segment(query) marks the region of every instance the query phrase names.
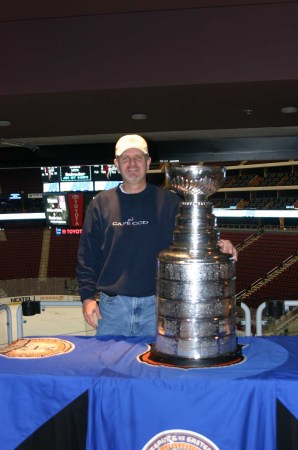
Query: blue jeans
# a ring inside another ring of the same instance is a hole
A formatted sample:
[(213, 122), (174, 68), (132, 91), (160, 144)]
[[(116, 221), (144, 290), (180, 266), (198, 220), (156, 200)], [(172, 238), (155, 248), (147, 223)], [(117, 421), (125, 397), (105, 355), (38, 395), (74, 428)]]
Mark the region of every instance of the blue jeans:
[(156, 299), (155, 295), (146, 297), (131, 297), (118, 295), (110, 298), (109, 296), (101, 292), (99, 306), (102, 318), (98, 323), (97, 332), (98, 336), (106, 335), (139, 336), (156, 336)]

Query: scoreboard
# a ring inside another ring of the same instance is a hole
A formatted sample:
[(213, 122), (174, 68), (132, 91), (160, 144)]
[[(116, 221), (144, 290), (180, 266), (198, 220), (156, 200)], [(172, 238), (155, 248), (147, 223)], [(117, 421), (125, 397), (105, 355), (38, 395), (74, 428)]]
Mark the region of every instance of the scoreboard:
[(77, 166), (60, 167), (60, 180), (63, 181), (91, 181), (91, 166), (79, 166), (75, 165)]
[(121, 181), (121, 177), (114, 165), (110, 164), (104, 164), (100, 165), (87, 165), (63, 166), (41, 167), (41, 175), (43, 187), (43, 192), (58, 192), (81, 191), (96, 191), (109, 189), (118, 185)]

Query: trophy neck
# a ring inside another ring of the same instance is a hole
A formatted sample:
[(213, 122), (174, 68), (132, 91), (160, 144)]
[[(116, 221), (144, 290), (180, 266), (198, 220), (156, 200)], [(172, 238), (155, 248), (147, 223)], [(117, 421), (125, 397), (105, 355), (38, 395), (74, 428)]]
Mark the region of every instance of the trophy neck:
[(184, 193), (183, 198), (184, 196), (184, 202), (190, 204), (196, 204), (203, 205), (207, 204), (207, 196), (203, 194), (198, 193), (192, 194), (194, 193)]
[(178, 249), (188, 249), (188, 251), (202, 254), (208, 252), (210, 253), (216, 247), (219, 237), (218, 232), (216, 229), (216, 219), (212, 212), (213, 206), (211, 202), (206, 202), (206, 197), (204, 196), (201, 201), (193, 202), (181, 202), (178, 215), (177, 214), (173, 238), (172, 249), (178, 251)]

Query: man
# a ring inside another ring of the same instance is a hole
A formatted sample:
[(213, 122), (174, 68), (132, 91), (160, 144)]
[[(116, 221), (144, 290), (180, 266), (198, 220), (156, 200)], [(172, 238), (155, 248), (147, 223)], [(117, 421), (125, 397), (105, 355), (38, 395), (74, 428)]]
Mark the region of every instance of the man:
[[(83, 303), (83, 314), (88, 324), (97, 329), (97, 335), (152, 336), (156, 335), (156, 259), (160, 251), (169, 247), (172, 241), (175, 219), (181, 199), (178, 195), (146, 182), (146, 174), (151, 162), (146, 141), (140, 135), (127, 135), (120, 138), (116, 144), (114, 164), (122, 177), (123, 183), (116, 188), (98, 193), (91, 203), (85, 219), (78, 252), (77, 276), (80, 296)], [(223, 252), (232, 254), (237, 260), (237, 252), (230, 241), (221, 240), (219, 244)], [(94, 298), (100, 291), (100, 307)]]

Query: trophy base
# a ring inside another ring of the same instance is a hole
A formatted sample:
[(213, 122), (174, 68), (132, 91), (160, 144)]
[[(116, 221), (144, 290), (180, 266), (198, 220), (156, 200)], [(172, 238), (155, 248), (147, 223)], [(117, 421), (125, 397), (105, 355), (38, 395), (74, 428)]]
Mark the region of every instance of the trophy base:
[(149, 358), (152, 362), (167, 366), (185, 368), (203, 368), (212, 367), (227, 366), (239, 363), (243, 360), (242, 351), (242, 346), (238, 344), (234, 352), (229, 353), (209, 358), (201, 358), (197, 359), (173, 356), (157, 351), (154, 344), (152, 344), (150, 353)]

